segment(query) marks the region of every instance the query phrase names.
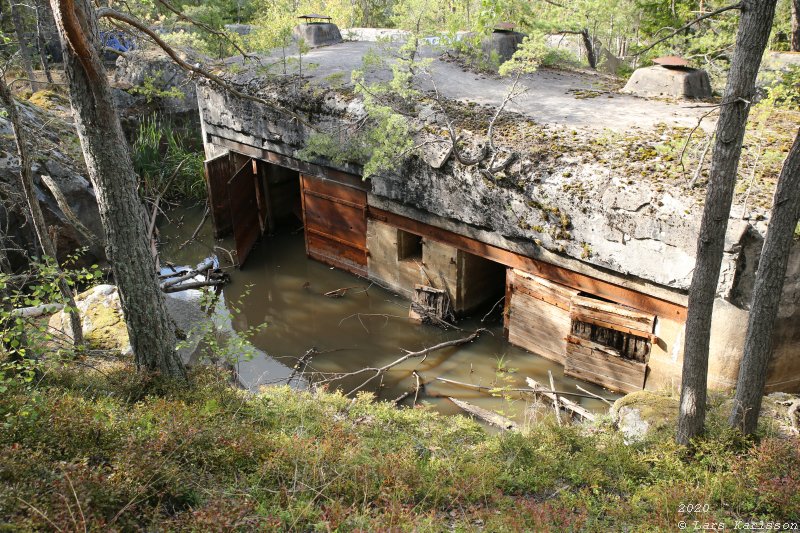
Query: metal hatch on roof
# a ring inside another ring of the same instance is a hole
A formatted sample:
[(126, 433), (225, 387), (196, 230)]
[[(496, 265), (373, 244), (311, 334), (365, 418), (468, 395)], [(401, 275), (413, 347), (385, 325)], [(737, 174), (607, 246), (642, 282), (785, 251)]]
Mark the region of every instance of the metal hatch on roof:
[[(313, 20), (318, 21), (323, 21), (328, 22), (332, 19), (330, 16), (314, 13), (310, 13), (312, 14), (301, 15), (296, 18), (298, 18), (308, 22)], [(313, 23), (315, 22), (310, 22)]]
[(655, 64), (669, 68), (689, 68), (690, 62), (682, 57), (676, 56), (662, 56), (652, 60)]
[(494, 31), (507, 32), (514, 31), (515, 27), (516, 29), (516, 24), (509, 22), (500, 22), (495, 25), (494, 30)]

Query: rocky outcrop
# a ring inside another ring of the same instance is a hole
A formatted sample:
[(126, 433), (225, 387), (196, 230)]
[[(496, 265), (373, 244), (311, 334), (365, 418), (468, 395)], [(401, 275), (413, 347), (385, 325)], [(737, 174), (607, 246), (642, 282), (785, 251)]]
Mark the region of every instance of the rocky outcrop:
[[(83, 261), (89, 264), (104, 261), (103, 233), (94, 190), (88, 179), (79, 142), (72, 123), (69, 102), (64, 96), (50, 91), (39, 91), (20, 106), (20, 115), (26, 127), (28, 138), (32, 140), (32, 168), (35, 190), (51, 233), (56, 243), (59, 259), (65, 259), (67, 255), (78, 249), (87, 248), (88, 253), (83, 256)], [(36, 241), (27, 217), (24, 198), (19, 185), (19, 161), (10, 123), (0, 116), (0, 198), (6, 208), (0, 210), (0, 226), (14, 245), (10, 247), (23, 249), (30, 255), (36, 255)], [(66, 205), (90, 232), (88, 236), (77, 229), (59, 205), (59, 201), (42, 179), (42, 175), (50, 176), (65, 200)], [(27, 260), (22, 253), (10, 255), (14, 267), (22, 266)]]
[[(127, 356), (131, 353), (131, 348), (127, 330), (123, 317), (121, 303), (116, 286), (103, 284), (94, 287), (78, 295), (76, 301), (82, 324), (84, 338), (91, 349), (118, 351)], [(68, 315), (61, 310), (50, 317), (48, 326), (57, 340), (66, 341), (72, 338), (72, 331)]]
[[(196, 112), (197, 106), (196, 87), (185, 71), (160, 49), (154, 48), (144, 48), (128, 52), (117, 59), (113, 82), (117, 90), (115, 94), (116, 103), (122, 113), (134, 113), (138, 110), (154, 108), (172, 113)], [(177, 50), (178, 55), (189, 64), (206, 63), (207, 59), (194, 52), (186, 50)]]

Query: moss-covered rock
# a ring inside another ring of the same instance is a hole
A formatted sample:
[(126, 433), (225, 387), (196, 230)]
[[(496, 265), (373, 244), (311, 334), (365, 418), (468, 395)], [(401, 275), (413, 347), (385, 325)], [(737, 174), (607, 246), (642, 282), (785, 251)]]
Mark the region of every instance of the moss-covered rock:
[(627, 395), (615, 402), (612, 408), (612, 415), (619, 429), (624, 435), (627, 442), (639, 441), (653, 436), (654, 433), (673, 432), (676, 424), (679, 405), (678, 399), (669, 394), (642, 390)]
[[(80, 294), (75, 299), (82, 322), (84, 338), (90, 347), (94, 349), (113, 350), (127, 354), (131, 352), (131, 348), (126, 325), (123, 319), (121, 304), (117, 288), (111, 285), (99, 285)], [(62, 310), (51, 317), (49, 324), (50, 328), (64, 333), (67, 337), (72, 338), (72, 333), (68, 317)]]

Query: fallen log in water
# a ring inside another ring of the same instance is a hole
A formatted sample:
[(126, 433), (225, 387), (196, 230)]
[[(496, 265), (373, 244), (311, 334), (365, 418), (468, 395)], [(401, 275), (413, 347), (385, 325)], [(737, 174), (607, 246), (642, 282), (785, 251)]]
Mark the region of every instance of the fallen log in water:
[(546, 387), (531, 378), (527, 377), (526, 381), (533, 391), (548, 399), (554, 403), (554, 405), (558, 405), (567, 411), (575, 414), (588, 421), (593, 421), (596, 419), (596, 415), (587, 409), (572, 401), (559, 396)]
[(471, 404), (462, 400), (459, 400), (449, 396), (448, 399), (461, 409), (494, 426), (507, 431), (518, 431), (519, 427), (515, 422), (503, 416), (493, 412)]
[(228, 275), (219, 268), (215, 268), (216, 258), (212, 256), (203, 260), (193, 269), (188, 270), (186, 269), (177, 270), (170, 265), (174, 272), (158, 275), (161, 282), (160, 288), (165, 293), (172, 293), (181, 291), (206, 287), (220, 287), (229, 281)]

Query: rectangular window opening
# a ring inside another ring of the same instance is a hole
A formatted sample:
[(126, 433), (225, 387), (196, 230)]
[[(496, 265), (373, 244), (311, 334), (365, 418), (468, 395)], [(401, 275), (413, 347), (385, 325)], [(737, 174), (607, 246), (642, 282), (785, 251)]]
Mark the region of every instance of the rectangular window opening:
[(422, 261), (423, 242), (423, 238), (418, 235), (401, 230), (398, 230), (397, 246), (398, 260), (401, 261)]

